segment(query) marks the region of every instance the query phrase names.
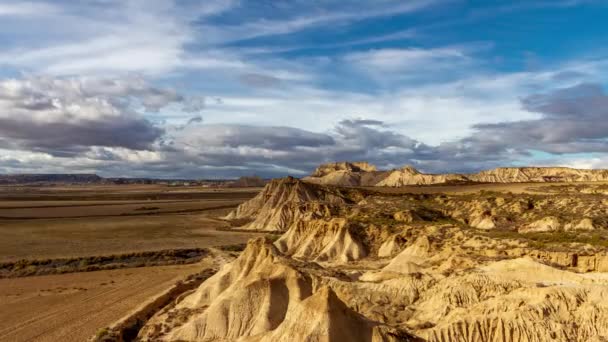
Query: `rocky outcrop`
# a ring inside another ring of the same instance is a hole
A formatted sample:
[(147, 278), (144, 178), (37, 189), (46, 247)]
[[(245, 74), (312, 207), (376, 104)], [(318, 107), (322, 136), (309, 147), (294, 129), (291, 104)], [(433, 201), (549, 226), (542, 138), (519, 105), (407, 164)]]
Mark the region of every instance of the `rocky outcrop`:
[(571, 269), (581, 272), (608, 272), (608, 253), (596, 251), (559, 251), (543, 250), (527, 248), (515, 248), (504, 252), (507, 256), (513, 258), (528, 257), (548, 264)]
[(342, 162), (321, 165), (308, 177), (304, 178), (305, 181), (322, 184), (327, 184), (347, 186), (371, 186), (398, 187), (410, 185), (422, 185), (460, 183), (510, 183), (533, 182), (574, 182), (597, 181), (608, 181), (608, 170), (597, 170), (575, 169), (563, 167), (505, 167), (468, 174), (423, 174), (411, 166), (405, 166), (400, 169), (384, 171), (379, 171), (373, 166), (363, 162), (355, 163)]
[(495, 220), (492, 215), (486, 212), (479, 212), (472, 214), (469, 220), (469, 226), (479, 229), (488, 230), (496, 228), (496, 224)]
[(598, 290), (587, 291), (580, 289), (557, 287), (547, 288), (528, 288), (524, 290), (514, 291), (510, 294), (497, 297), (470, 307), (455, 310), (449, 315), (437, 326), (427, 333), (427, 340), (440, 342), (455, 341), (580, 341), (588, 341), (599, 336), (607, 336), (608, 332), (608, 310), (604, 307), (597, 305), (599, 297), (606, 301), (606, 295)]
[(395, 257), (393, 259), (388, 265), (383, 268), (383, 271), (388, 272), (402, 273), (406, 274), (418, 271), (425, 263), (430, 255), (430, 242), (427, 236), (421, 236), (414, 243), (405, 249)]
[[(460, 284), (460, 294), (452, 293), (460, 301), (447, 312), (443, 311), (443, 316), (437, 325), (421, 334), (431, 341), (578, 341), (597, 340), (599, 336), (608, 337), (608, 306), (603, 304), (608, 297), (606, 289), (607, 281), (601, 278), (594, 279), (573, 273), (559, 270), (539, 263), (527, 258), (522, 258), (493, 263), (479, 269), (480, 273), (473, 277), (485, 277), (486, 286), (479, 288), (473, 285), (466, 301), (461, 290), (467, 288), (467, 277), (446, 278), (440, 285), (427, 291), (430, 299), (437, 298), (436, 290), (448, 284)], [(432, 302), (424, 303), (428, 308), (433, 308)]]
[(383, 242), (378, 251), (378, 257), (388, 257), (396, 255), (404, 249), (407, 242), (407, 239), (401, 234), (395, 234), (390, 236), (387, 240)]
[(533, 222), (519, 228), (518, 231), (521, 233), (529, 233), (546, 232), (550, 232), (559, 230), (563, 226), (558, 218), (551, 216), (549, 216)]
[(352, 163), (348, 162), (338, 162), (336, 163), (324, 164), (320, 166), (308, 177), (303, 178), (304, 181), (320, 184), (347, 186), (373, 186), (383, 179), (387, 175), (386, 172), (381, 172), (377, 171), (376, 167), (366, 162), (356, 162)]
[(347, 307), (328, 286), (322, 285), (317, 276), (299, 270), (280, 254), (270, 241), (260, 238), (249, 242), (248, 246), (235, 261), (227, 265), (174, 307), (161, 312), (150, 320), (140, 332), (139, 339), (145, 341), (304, 341), (406, 341), (413, 340), (412, 336), (403, 331), (369, 320)]
[(569, 231), (573, 230), (584, 231), (591, 231), (597, 229), (597, 228), (594, 224), (592, 219), (588, 218), (584, 218), (579, 221), (572, 222), (567, 224), (564, 226), (564, 230)]
[(275, 330), (263, 337), (251, 339), (254, 341), (359, 341), (382, 342), (413, 341), (420, 340), (404, 332), (371, 321), (350, 309), (339, 299), (331, 288), (325, 286), (303, 301), (287, 314), (283, 323)]
[(375, 184), (375, 186), (398, 187), (408, 185), (424, 185), (448, 183), (464, 182), (468, 180), (464, 176), (455, 174), (424, 174), (410, 166), (406, 166), (398, 170), (388, 171), (388, 175), (381, 181)]
[(240, 229), (266, 231), (284, 231), (295, 222), (325, 217), (329, 217), (333, 209), (348, 202), (345, 198), (330, 192), (322, 187), (300, 181), (290, 177), (273, 180), (254, 198), (240, 205), (224, 218), (228, 220), (243, 220), (248, 222), (238, 228)]
[(604, 181), (608, 180), (608, 170), (593, 170), (577, 169), (562, 167), (506, 167), (465, 175), (469, 180), (474, 182), (497, 183), (532, 182), (572, 182), (595, 181)]
[(346, 262), (360, 259), (366, 255), (366, 251), (360, 242), (350, 234), (347, 220), (342, 218), (336, 218), (328, 220), (317, 220), (301, 221), (294, 223), (284, 235), (275, 242), (275, 246), (283, 253), (299, 259), (320, 261)]
[(311, 177), (322, 177), (332, 173), (340, 171), (357, 172), (372, 172), (377, 171), (376, 167), (366, 162), (336, 162), (334, 163), (322, 164), (312, 173)]

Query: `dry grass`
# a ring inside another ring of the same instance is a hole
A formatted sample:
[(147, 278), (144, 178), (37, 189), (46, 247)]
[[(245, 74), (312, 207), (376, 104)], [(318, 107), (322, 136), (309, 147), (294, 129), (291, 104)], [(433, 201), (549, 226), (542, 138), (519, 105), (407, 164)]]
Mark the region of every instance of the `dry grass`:
[[(190, 264), (198, 262), (208, 255), (208, 249), (195, 248), (197, 249), (164, 250), (159, 251), (131, 253), (115, 255), (73, 258), (55, 259), (31, 260), (21, 260), (14, 262), (8, 262), (0, 263), (0, 278), (9, 278), (31, 276), (80, 272), (86, 272), (124, 268)], [(242, 249), (241, 245), (232, 245), (226, 247), (232, 250)]]
[(608, 232), (603, 231), (585, 232), (568, 232), (564, 231), (529, 233), (522, 234), (512, 230), (492, 230), (478, 233), (492, 238), (505, 239), (517, 239), (529, 243), (530, 247), (540, 249), (553, 249), (573, 243), (582, 244), (588, 244), (592, 246), (608, 248)]

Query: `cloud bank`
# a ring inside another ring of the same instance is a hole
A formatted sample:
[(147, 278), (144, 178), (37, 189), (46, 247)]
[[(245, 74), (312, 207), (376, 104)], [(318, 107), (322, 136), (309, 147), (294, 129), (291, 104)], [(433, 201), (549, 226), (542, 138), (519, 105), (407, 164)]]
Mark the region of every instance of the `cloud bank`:
[(364, 4), (359, 1), (246, 2), (229, 0), (190, 1), (116, 0), (81, 2), (41, 1), (9, 1), (0, 5), (0, 40), (5, 48), (0, 53), (0, 172), (97, 172), (105, 176), (202, 177), (230, 177), (254, 174), (268, 177), (306, 174), (319, 163), (338, 160), (367, 160), (387, 169), (409, 163), (427, 172), (471, 171), (498, 166), (525, 164), (591, 166), (608, 166), (605, 77), (608, 72), (608, 61), (597, 52), (548, 61), (536, 51), (504, 49), (502, 38), (516, 33), (501, 32), (486, 41), (459, 35), (486, 20), (514, 20), (518, 12), (565, 9), (569, 19), (580, 5), (577, 1), (535, 2), (525, 6), (492, 6), (475, 10), (456, 2), (420, 0), (407, 2), (388, 0)]

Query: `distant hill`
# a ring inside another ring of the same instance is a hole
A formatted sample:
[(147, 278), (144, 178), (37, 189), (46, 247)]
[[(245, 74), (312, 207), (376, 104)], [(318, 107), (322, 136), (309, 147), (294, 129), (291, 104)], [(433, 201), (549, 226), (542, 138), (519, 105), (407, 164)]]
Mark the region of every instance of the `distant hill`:
[(21, 184), (44, 183), (56, 183), (79, 184), (87, 184), (100, 183), (104, 182), (105, 179), (95, 174), (12, 174), (10, 175), (0, 175), (0, 184)]
[(347, 162), (322, 164), (309, 176), (304, 178), (305, 181), (322, 184), (327, 184), (347, 186), (373, 186), (396, 187), (411, 185), (476, 183), (510, 183), (533, 182), (573, 182), (596, 181), (608, 181), (608, 170), (599, 170), (577, 169), (562, 167), (505, 167), (468, 174), (428, 174), (422, 173), (410, 166), (405, 166), (400, 169), (381, 171), (377, 170), (374, 166), (364, 162), (351, 163)]
[(172, 186), (192, 186), (215, 187), (263, 187), (268, 181), (258, 177), (242, 177), (236, 180), (222, 179), (165, 179), (143, 178), (133, 178), (121, 177), (105, 178), (95, 174), (0, 174), (0, 185), (43, 185), (66, 184), (114, 184), (118, 185), (139, 184), (158, 184)]

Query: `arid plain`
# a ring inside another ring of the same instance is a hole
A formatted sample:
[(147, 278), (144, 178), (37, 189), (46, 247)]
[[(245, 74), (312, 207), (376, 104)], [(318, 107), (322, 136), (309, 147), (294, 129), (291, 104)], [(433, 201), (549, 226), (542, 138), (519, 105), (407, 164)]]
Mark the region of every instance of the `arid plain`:
[(26, 258), (51, 258), (100, 255), (153, 250), (196, 247), (242, 243), (247, 237), (242, 234), (217, 230), (228, 227), (226, 222), (215, 219), (242, 202), (254, 196), (260, 189), (208, 189), (196, 187), (172, 188), (156, 185), (75, 185), (46, 187), (26, 186), (10, 186), (0, 187), (0, 249), (0, 261), (8, 261)]
[[(0, 303), (0, 341), (85, 341), (101, 328), (124, 316), (146, 300), (164, 291), (180, 280), (205, 269), (209, 264), (206, 251), (196, 251), (209, 247), (230, 246), (236, 248), (258, 234), (230, 231), (227, 222), (216, 219), (259, 192), (259, 188), (229, 189), (210, 189), (198, 187), (182, 187), (176, 188), (160, 185), (57, 185), (53, 186), (0, 186), (0, 265)], [(170, 253), (175, 250), (187, 250), (191, 257), (175, 258)], [(95, 260), (100, 256), (115, 256), (105, 261)], [(137, 254), (148, 251), (163, 251), (153, 255)]]

